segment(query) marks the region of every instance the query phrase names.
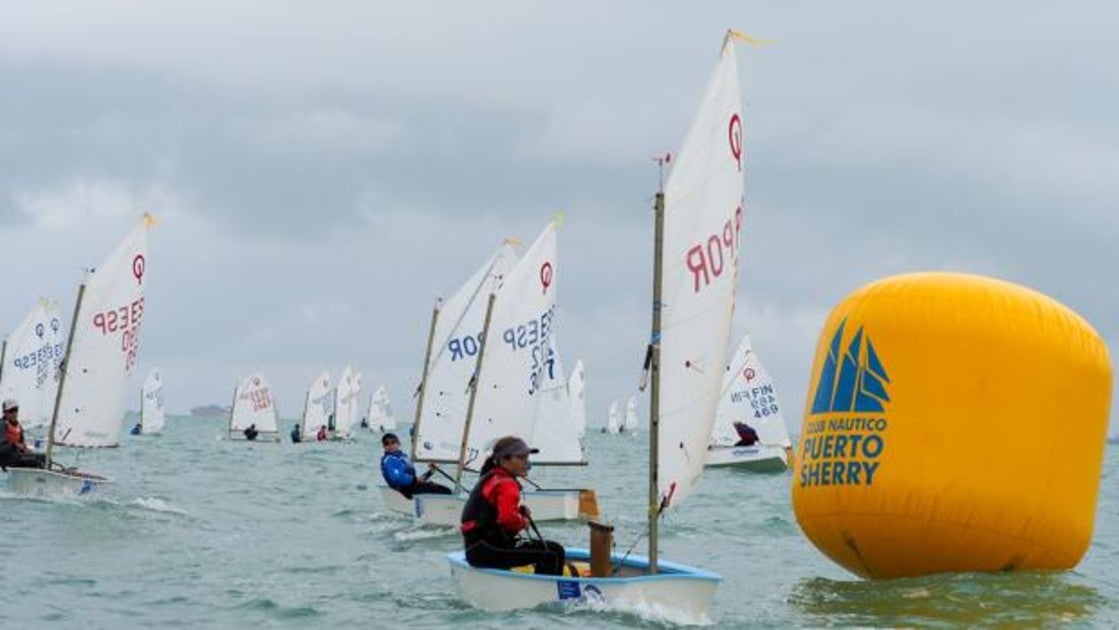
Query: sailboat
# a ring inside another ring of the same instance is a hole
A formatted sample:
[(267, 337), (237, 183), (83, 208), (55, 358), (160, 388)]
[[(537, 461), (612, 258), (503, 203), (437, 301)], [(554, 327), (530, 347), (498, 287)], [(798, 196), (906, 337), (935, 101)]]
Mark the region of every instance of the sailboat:
[(586, 437), (586, 409), (584, 364), (580, 358), (574, 366), (568, 379), (568, 397), (572, 406), (573, 423), (580, 442)]
[(157, 369), (153, 369), (145, 380), (141, 392), (141, 408), (139, 424), (141, 434), (157, 434), (161, 432), (165, 424), (165, 414), (161, 375)]
[(86, 495), (112, 480), (102, 475), (60, 465), (55, 459), (55, 447), (64, 446), (86, 448), (119, 446), (123, 426), (126, 385), (138, 358), (139, 338), (144, 310), (144, 296), (147, 253), (147, 230), (155, 223), (151, 215), (145, 215), (141, 223), (127, 235), (103, 264), (89, 272), (79, 288), (67, 339), (47, 437), (45, 469), (10, 469), (9, 489), (18, 494), (39, 496)]
[(375, 390), (371, 396), (367, 423), (371, 429), (382, 433), (396, 430), (397, 426), (393, 413), (391, 405), (385, 386), (382, 384)]
[(347, 365), (339, 378), (335, 391), (334, 418), (334, 426), (332, 430), (331, 439), (341, 440), (350, 439), (350, 431), (358, 412), (361, 390), (361, 374), (354, 371), (352, 367)]
[[(551, 220), (489, 298), (473, 377), (468, 381), (470, 393), (457, 461), (455, 482), (459, 485), (463, 469), (482, 467), (496, 440), (507, 435), (522, 436), (540, 449), (533, 465), (586, 465), (555, 333), (557, 282), (560, 276), (556, 252), (558, 217)], [(564, 520), (598, 518), (597, 496), (591, 488), (542, 489), (537, 487), (523, 493), (523, 500), (537, 520)], [(426, 522), (457, 525), (467, 497), (465, 492), (452, 495), (419, 494), (413, 498), (418, 515), (430, 514)]]
[(229, 430), (229, 438), (235, 440), (245, 440), (244, 429), (254, 425), (258, 433), (255, 441), (279, 441), (279, 437), (274, 399), (269, 385), (263, 375), (258, 372), (248, 376), (235, 391), (230, 417)]
[[(722, 394), (712, 435), (706, 458), (706, 466), (732, 466), (759, 472), (777, 472), (786, 470), (788, 463), (787, 455), (792, 447), (772, 380), (752, 348), (749, 334), (743, 338), (724, 376)], [(745, 424), (756, 432), (756, 443), (745, 444), (735, 424)]]
[(636, 394), (629, 396), (626, 404), (624, 420), (622, 425), (621, 432), (630, 433), (636, 433), (639, 424), (636, 402)]
[(604, 433), (615, 434), (622, 432), (622, 424), (617, 401), (612, 401), (608, 410), (608, 416), (607, 423), (603, 430)]
[(300, 433), (302, 441), (306, 442), (315, 441), (320, 427), (326, 427), (333, 403), (333, 393), (331, 389), (331, 380), (328, 372), (324, 371), (313, 381), (306, 395), (304, 411), (300, 425)]
[[(511, 240), (506, 240), (469, 278), (446, 303), (438, 298), (433, 308), (426, 346), (421, 382), (416, 392), (417, 399), (411, 444), (411, 458), (414, 463), (457, 464), (468, 400), (468, 384), (473, 374), (479, 350), (487, 297), (518, 259)], [(379, 486), (383, 503), (392, 511), (415, 515), (418, 520), (434, 523), (435, 513), (429, 510), (418, 510), (415, 503), (388, 486)], [(458, 524), (450, 513), (441, 516), (447, 525)]]
[(469, 566), (462, 551), (447, 555), (458, 595), (474, 606), (491, 610), (526, 608), (552, 602), (593, 602), (622, 607), (657, 606), (704, 621), (721, 578), (711, 572), (659, 559), (658, 523), (661, 512), (684, 502), (702, 476), (705, 449), (715, 420), (732, 320), (743, 196), (742, 129), (733, 38), (740, 36), (732, 31), (727, 33), (719, 63), (663, 191), (656, 195), (652, 331), (645, 361), (650, 391), (650, 449), (648, 523), (648, 557), (610, 555), (610, 559), (597, 558), (586, 571), (591, 555), (587, 549), (567, 549), (567, 558), (580, 567), (580, 577), (550, 576)]
[(49, 424), (60, 374), (60, 367), (63, 351), (63, 343), (58, 305), (55, 301), (41, 297), (22, 322), (4, 341), (0, 351), (0, 398), (15, 398), (20, 404), (20, 422), (26, 430)]

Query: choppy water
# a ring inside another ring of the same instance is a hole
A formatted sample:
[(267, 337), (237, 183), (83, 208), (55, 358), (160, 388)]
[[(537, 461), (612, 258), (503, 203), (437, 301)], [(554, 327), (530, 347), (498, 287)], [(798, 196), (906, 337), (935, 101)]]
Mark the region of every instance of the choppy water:
[[(385, 512), (377, 492), (379, 445), (374, 434), (360, 434), (358, 443), (260, 444), (221, 441), (221, 421), (171, 417), (162, 436), (127, 438), (124, 448), (80, 455), (82, 463), (119, 480), (111, 491), (90, 502), (46, 502), (15, 499), (0, 486), (0, 530), (3, 534), (5, 606), (0, 607), (1, 628), (258, 627), (477, 627), (481, 628), (630, 627), (668, 624), (639, 611), (537, 610), (498, 615), (472, 610), (456, 600), (443, 554), (460, 542), (453, 531), (416, 529), (408, 518)], [(790, 509), (788, 475), (761, 476), (725, 470), (709, 472), (699, 490), (661, 529), (662, 556), (719, 572), (725, 577), (712, 610), (712, 622), (725, 627), (884, 626), (954, 627), (1058, 625), (1109, 627), (1119, 624), (1119, 553), (1117, 546), (1119, 495), (1115, 488), (1116, 446), (1107, 453), (1093, 546), (1076, 571), (1058, 574), (971, 574), (876, 582), (859, 581), (823, 558), (800, 533)], [(536, 470), (533, 477), (545, 483), (593, 483), (608, 520), (616, 525), (618, 547), (625, 550), (643, 528), (646, 438), (591, 434), (589, 469)], [(570, 545), (587, 546), (583, 525), (546, 525), (545, 534)]]

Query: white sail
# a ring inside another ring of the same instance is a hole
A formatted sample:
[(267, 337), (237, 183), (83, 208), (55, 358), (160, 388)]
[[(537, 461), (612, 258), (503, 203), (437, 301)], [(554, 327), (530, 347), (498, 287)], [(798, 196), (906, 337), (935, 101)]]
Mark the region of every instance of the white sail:
[(152, 222), (148, 216), (128, 235), (104, 263), (88, 273), (69, 352), (64, 385), (53, 435), (54, 444), (83, 447), (105, 447), (119, 445), (123, 423), (127, 380), (136, 366), (144, 307), (147, 231)]
[(626, 405), (622, 429), (625, 432), (633, 433), (637, 430), (639, 422), (636, 400), (636, 395), (631, 395), (628, 399)]
[(339, 378), (335, 391), (334, 418), (334, 435), (338, 437), (348, 437), (356, 413), (358, 396), (356, 376), (351, 366), (347, 365)]
[(155, 434), (161, 432), (165, 423), (165, 410), (161, 376), (159, 370), (153, 369), (145, 380), (142, 389), (141, 414), (140, 423), (143, 434)]
[(306, 397), (304, 413), (301, 422), (301, 431), (302, 439), (306, 441), (314, 440), (320, 427), (325, 427), (328, 423), (328, 417), (332, 410), (333, 402), (330, 377), (328, 372), (324, 371), (314, 380), (309, 389)]
[(474, 394), (473, 413), (466, 442), (468, 462), (478, 462), (498, 438), (507, 435), (520, 435), (541, 452), (533, 458), (535, 464), (583, 462), (583, 454), (567, 394), (566, 380), (556, 344), (555, 318), (558, 272), (556, 253), (557, 219), (553, 219), (507, 276), (496, 293), (486, 345)]
[(353, 432), (353, 427), (358, 424), (361, 411), (361, 402), (364, 394), (363, 375), (361, 371), (355, 371), (352, 380), (350, 397), (347, 403), (350, 409), (349, 414), (349, 425), (345, 427), (345, 433), (337, 433), (337, 435), (348, 436)]
[(257, 430), (260, 434), (277, 433), (278, 429), (274, 399), (269, 385), (261, 373), (254, 373), (245, 379), (237, 390), (232, 410), (229, 429), (232, 437), (239, 438), (247, 427), (255, 424)]
[(734, 302), (743, 202), (743, 137), (734, 42), (728, 38), (699, 110), (672, 167), (664, 189), (664, 227), (663, 244), (659, 384), (660, 389), (659, 416), (658, 493), (674, 506), (689, 494), (700, 477), (720, 395)]
[(396, 429), (397, 425), (393, 413), (390, 400), (383, 383), (373, 393), (371, 397), (368, 418), (369, 427), (380, 432), (392, 431)]
[(467, 388), (475, 368), (489, 295), (518, 259), (511, 243), (505, 242), (440, 309), (433, 336), (427, 376), (422, 404), (414, 436), (416, 461), (457, 462), (469, 397)]
[(717, 418), (710, 444), (718, 446), (732, 446), (739, 441), (739, 435), (734, 426), (735, 422), (744, 422), (756, 431), (760, 443), (785, 447), (791, 445), (772, 379), (752, 348), (748, 333), (743, 338), (723, 378), (722, 394), (718, 408)]
[(62, 329), (57, 303), (41, 297), (19, 326), (5, 340), (3, 364), (0, 368), (0, 398), (15, 398), (20, 404), (19, 419), (24, 428), (32, 428), (49, 424), (59, 378), (65, 333)]
[(617, 401), (612, 401), (609, 408), (608, 415), (608, 419), (606, 428), (608, 433), (619, 433), (622, 427)]
[(584, 365), (580, 358), (572, 370), (568, 382), (568, 396), (572, 406), (573, 424), (580, 439), (584, 439), (586, 432), (586, 410)]

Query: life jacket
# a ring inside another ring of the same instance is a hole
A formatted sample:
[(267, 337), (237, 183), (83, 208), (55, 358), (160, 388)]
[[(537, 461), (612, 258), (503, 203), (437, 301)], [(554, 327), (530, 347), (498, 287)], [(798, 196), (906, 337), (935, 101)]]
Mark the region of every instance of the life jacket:
[(5, 441), (14, 446), (23, 442), (22, 435), (23, 433), (21, 425), (5, 422)]
[(486, 497), (492, 492), (493, 486), (511, 479), (520, 490), (520, 483), (499, 468), (495, 468), (483, 474), (469, 495), (460, 517), (460, 530), (464, 538), (465, 545), (469, 547), (481, 541), (486, 541), (498, 547), (510, 546), (516, 537), (504, 531), (497, 522), (498, 512), (497, 507)]

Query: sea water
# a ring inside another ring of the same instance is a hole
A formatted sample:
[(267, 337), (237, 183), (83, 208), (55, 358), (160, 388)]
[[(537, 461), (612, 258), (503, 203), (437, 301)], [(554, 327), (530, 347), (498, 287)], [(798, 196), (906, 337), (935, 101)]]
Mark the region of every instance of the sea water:
[[(456, 598), (444, 554), (461, 546), (455, 530), (416, 527), (409, 517), (387, 512), (379, 497), (379, 436), (362, 431), (349, 443), (253, 443), (226, 440), (223, 420), (171, 416), (162, 435), (126, 437), (122, 448), (89, 452), (63, 450), (58, 459), (112, 476), (116, 483), (97, 498), (78, 501), (37, 501), (15, 498), (0, 485), (0, 515), (5, 603), (0, 609), (0, 628), (97, 628), (168, 627), (211, 628), (400, 627), (554, 628), (672, 626), (654, 610), (544, 609), (495, 614), (472, 609)], [(718, 627), (796, 627), (832, 625), (882, 627), (1037, 626), (1112, 627), (1119, 623), (1118, 491), (1115, 484), (1116, 447), (1108, 446), (1093, 544), (1075, 571), (1059, 573), (965, 574), (872, 582), (855, 578), (826, 559), (799, 533), (789, 500), (790, 474), (760, 475), (724, 469), (708, 471), (696, 493), (662, 520), (661, 557), (718, 572), (723, 576), (709, 620)], [(588, 435), (589, 468), (533, 469), (531, 477), (547, 486), (594, 486), (606, 521), (615, 525), (617, 550), (645, 554), (644, 509), (647, 486), (647, 435)], [(543, 524), (544, 535), (572, 546), (588, 546), (584, 524)]]

